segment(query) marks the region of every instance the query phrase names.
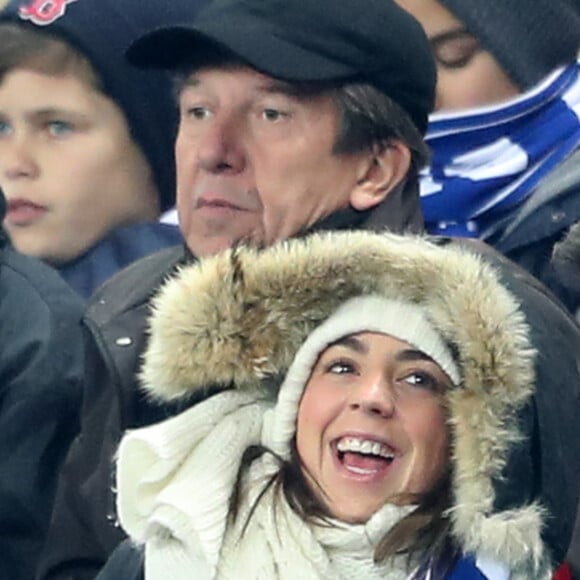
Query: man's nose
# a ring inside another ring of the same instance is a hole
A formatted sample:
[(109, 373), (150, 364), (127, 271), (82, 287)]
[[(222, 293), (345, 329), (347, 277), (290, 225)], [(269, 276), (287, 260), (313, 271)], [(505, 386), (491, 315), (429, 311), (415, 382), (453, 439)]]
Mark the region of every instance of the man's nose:
[(383, 373), (367, 373), (361, 376), (357, 385), (353, 391), (350, 404), (353, 409), (361, 410), (366, 413), (383, 417), (389, 417), (393, 415), (395, 411), (396, 403), (395, 393), (389, 381), (383, 374)]
[(199, 144), (198, 155), (198, 161), (201, 168), (214, 173), (238, 173), (244, 169), (246, 161), (246, 153), (244, 145), (244, 126), (242, 121), (237, 118), (226, 117), (214, 120), (204, 133)]
[(0, 165), (1, 169), (0, 173), (4, 179), (11, 180), (25, 178), (33, 178), (39, 175), (39, 167), (33, 145), (29, 137), (23, 134), (18, 134), (14, 133), (0, 139)]

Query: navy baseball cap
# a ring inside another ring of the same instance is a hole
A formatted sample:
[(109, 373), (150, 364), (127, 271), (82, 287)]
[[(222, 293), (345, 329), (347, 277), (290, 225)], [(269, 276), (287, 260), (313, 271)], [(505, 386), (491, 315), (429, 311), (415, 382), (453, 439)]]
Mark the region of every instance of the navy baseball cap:
[(213, 45), (227, 51), (259, 72), (289, 82), (320, 81), (366, 81), (387, 95), (407, 112), (419, 130), (423, 133), (434, 104), (436, 71), (429, 43), (421, 26), (392, 0), (215, 0), (202, 9), (191, 23), (160, 28), (142, 36), (128, 49), (127, 56), (132, 64), (145, 68), (178, 69), (188, 65), (203, 66), (204, 47)]

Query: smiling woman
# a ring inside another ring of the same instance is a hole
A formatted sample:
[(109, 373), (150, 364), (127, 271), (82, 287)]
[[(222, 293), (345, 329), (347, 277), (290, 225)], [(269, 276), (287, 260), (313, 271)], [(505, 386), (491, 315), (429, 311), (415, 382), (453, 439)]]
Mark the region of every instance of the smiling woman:
[[(381, 332), (364, 332), (343, 337), (322, 352), (304, 389), (296, 420), (296, 451), (310, 485), (328, 514), (350, 523), (364, 523), (387, 502), (400, 503), (430, 490), (445, 475), (449, 452), (446, 418), (441, 396), (450, 382), (443, 370), (428, 354), (416, 348), (417, 343), (426, 344), (425, 331), (437, 342), (447, 366), (457, 376), (457, 370), (445, 348), (431, 330), (420, 312), (410, 314), (406, 304), (369, 299), (365, 300), (356, 299), (324, 324), (335, 325), (339, 316), (353, 316), (361, 326), (382, 327)], [(411, 343), (393, 338), (408, 333), (401, 327), (403, 322), (421, 328), (421, 335), (415, 332)], [(377, 324), (376, 319), (390, 318), (387, 323)], [(313, 348), (312, 340), (302, 348)], [(365, 321), (365, 315), (373, 318)]]
[(127, 433), (120, 446), (117, 467), (119, 520), (134, 542), (145, 545), (145, 578), (240, 578), (297, 578), (444, 579), (463, 572), (470, 578), (540, 579), (549, 577), (551, 550), (541, 537), (545, 519), (532, 494), (506, 504), (496, 486), (504, 485), (507, 458), (523, 440), (514, 417), (529, 403), (534, 383), (534, 354), (523, 312), (492, 269), (473, 253), (456, 247), (442, 247), (420, 238), (352, 232), (310, 236), (259, 251), (238, 247), (183, 269), (157, 296), (141, 378), (148, 395), (160, 400), (186, 402), (211, 386), (220, 391), (168, 421)]

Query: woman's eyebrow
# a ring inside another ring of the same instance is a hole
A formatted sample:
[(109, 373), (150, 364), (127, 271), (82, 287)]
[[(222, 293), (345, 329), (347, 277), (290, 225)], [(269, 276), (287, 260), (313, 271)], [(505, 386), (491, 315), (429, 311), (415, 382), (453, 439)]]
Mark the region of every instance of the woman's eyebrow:
[(399, 351), (395, 357), (395, 360), (399, 362), (403, 362), (421, 360), (423, 361), (434, 362), (432, 358), (423, 352), (419, 350), (413, 349), (405, 349), (400, 351)]
[(358, 353), (364, 354), (368, 352), (368, 348), (366, 344), (353, 336), (347, 336), (341, 338), (334, 342), (328, 345), (327, 349), (334, 346), (343, 346), (352, 350)]

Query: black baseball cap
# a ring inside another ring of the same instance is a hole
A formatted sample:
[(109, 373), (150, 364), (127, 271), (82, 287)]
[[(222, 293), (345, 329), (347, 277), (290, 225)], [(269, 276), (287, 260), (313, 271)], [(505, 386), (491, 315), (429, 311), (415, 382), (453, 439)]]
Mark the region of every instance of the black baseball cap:
[(188, 65), (203, 66), (204, 49), (212, 45), (225, 50), (263, 74), (289, 82), (318, 81), (345, 81), (358, 80), (369, 83), (387, 95), (407, 112), (421, 133), (425, 132), (428, 116), (434, 105), (436, 71), (429, 43), (421, 26), (392, 0), (215, 0), (200, 11), (190, 24), (160, 28), (142, 36), (127, 50), (127, 57), (132, 64), (145, 68), (178, 69)]

